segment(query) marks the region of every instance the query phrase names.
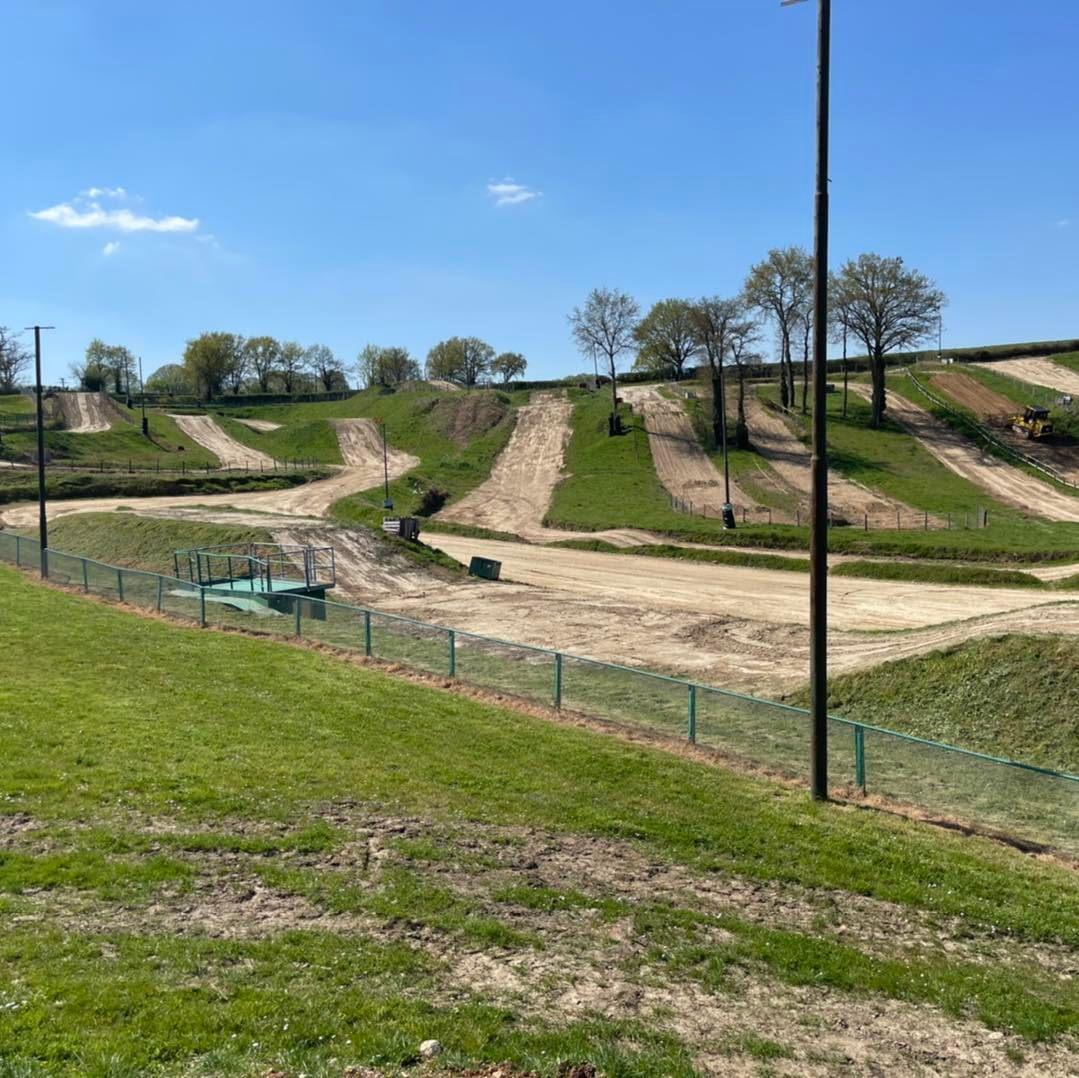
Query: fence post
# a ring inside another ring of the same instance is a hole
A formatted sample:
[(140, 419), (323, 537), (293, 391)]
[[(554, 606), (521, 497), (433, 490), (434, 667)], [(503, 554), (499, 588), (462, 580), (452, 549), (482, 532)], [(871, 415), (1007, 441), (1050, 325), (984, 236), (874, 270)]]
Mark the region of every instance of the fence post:
[(88, 563), (86, 558), (82, 558), (81, 561), (82, 572), (83, 588), (85, 593), (89, 593), (88, 568)]
[(118, 601), (124, 601), (123, 576), (123, 570), (117, 567), (117, 583)]
[(864, 795), (866, 791), (865, 755), (864, 736), (864, 727), (857, 725), (854, 729), (855, 773), (855, 783)]
[(301, 638), (302, 620), (302, 612), (300, 599), (297, 596), (294, 600), (295, 624), (295, 635), (297, 638)]
[(200, 586), (200, 627), (205, 628), (207, 623), (206, 620), (206, 611), (205, 588)]
[(364, 646), (365, 654), (368, 658), (372, 656), (372, 635), (371, 614), (370, 610), (364, 610)]
[(561, 653), (556, 652), (554, 656), (554, 685), (553, 700), (554, 708), (560, 710), (562, 702), (562, 657)]
[(696, 742), (696, 684), (688, 684), (688, 740), (692, 743)]
[(21, 567), (21, 537), (17, 535), (15, 537), (16, 555), (16, 559), (15, 561), (16, 567)]
[(454, 630), (450, 629), (447, 632), (448, 654), (448, 676), (452, 678), (456, 676), (456, 656), (455, 639), (456, 635)]
[(157, 582), (156, 608), (159, 613), (162, 609), (163, 603), (163, 582), (164, 578), (160, 575), (157, 575)]

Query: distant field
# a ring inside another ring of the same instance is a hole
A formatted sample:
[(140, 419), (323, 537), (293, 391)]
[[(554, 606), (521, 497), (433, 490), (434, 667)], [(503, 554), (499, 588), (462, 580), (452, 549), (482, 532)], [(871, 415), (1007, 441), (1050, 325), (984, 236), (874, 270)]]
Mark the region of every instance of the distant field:
[[(888, 1074), (916, 1068), (922, 1059), (976, 1059), (992, 1074), (1020, 1057), (1038, 1074), (1069, 1063), (1079, 1018), (1079, 989), (1066, 974), (1079, 941), (1079, 885), (1074, 872), (987, 842), (865, 811), (812, 803), (805, 794), (650, 749), (447, 694), (288, 645), (178, 627), (55, 592), (0, 567), (0, 722), (7, 766), (1, 770), (0, 949), (7, 975), (0, 1017), (0, 1055), (11, 1074), (341, 1073), (344, 1068), (413, 1066), (421, 1039), (440, 1039), (446, 1068), (504, 1061), (551, 1078), (585, 1062), (610, 1075), (689, 1076), (728, 1062), (753, 1069), (763, 1057), (838, 1075), (848, 1066), (841, 1046), (857, 1035), (868, 1064)], [(593, 1017), (582, 1000), (604, 1000), (604, 1018)]]

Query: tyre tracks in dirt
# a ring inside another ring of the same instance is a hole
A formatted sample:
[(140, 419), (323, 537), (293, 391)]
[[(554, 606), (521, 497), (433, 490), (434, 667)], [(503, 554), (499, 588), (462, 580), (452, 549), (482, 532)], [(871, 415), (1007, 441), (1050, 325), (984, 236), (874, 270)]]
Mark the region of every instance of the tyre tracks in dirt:
[(275, 467), (274, 457), (247, 446), (230, 436), (216, 421), (212, 416), (204, 414), (170, 414), (169, 417), (185, 435), (215, 456), (223, 467), (255, 468), (259, 469)]
[(64, 421), (65, 429), (68, 433), (83, 434), (104, 433), (111, 429), (112, 422), (115, 417), (115, 405), (100, 392), (78, 392), (57, 393), (57, 398)]

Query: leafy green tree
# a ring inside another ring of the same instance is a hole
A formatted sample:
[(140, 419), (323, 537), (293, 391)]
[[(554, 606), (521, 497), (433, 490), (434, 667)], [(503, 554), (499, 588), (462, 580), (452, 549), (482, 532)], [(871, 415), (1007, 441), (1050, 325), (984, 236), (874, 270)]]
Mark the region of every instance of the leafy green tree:
[(905, 267), (902, 258), (886, 258), (874, 253), (867, 253), (845, 263), (831, 279), (829, 289), (829, 302), (838, 323), (863, 342), (870, 359), (872, 387), (872, 426), (879, 429), (886, 409), (885, 357), (889, 352), (913, 347), (934, 332), (946, 300), (943, 292), (924, 274)]
[(688, 300), (674, 298), (658, 301), (635, 328), (634, 337), (640, 347), (634, 368), (678, 379), (683, 377), (686, 365), (701, 349), (695, 330), (692, 305)]
[(190, 381), (196, 388), (197, 395), (205, 401), (220, 395), (224, 386), (234, 372), (239, 359), (242, 342), (236, 335), (225, 332), (207, 332), (187, 342), (184, 353), (183, 366)]
[(813, 279), (813, 258), (802, 248), (793, 246), (783, 249), (773, 249), (764, 260), (751, 268), (744, 287), (744, 293), (749, 305), (774, 322), (780, 341), (780, 397), (783, 408), (793, 407), (795, 394), (791, 350), (792, 336), (812, 297)]
[(30, 363), (30, 354), (18, 339), (18, 335), (5, 326), (0, 326), (0, 393), (11, 393), (16, 391), (23, 373)]
[(372, 344), (367, 344), (357, 358), (357, 369), (361, 382), (368, 387), (376, 386), (391, 387), (407, 381), (420, 379), (421, 375), (419, 365), (406, 348), (393, 346), (385, 347)]
[(517, 380), (524, 374), (527, 367), (527, 361), (521, 353), (505, 352), (498, 355), (491, 364), (491, 372), (500, 378), (504, 384)]
[(435, 345), (428, 354), (425, 370), (427, 379), (444, 379), (458, 381), (471, 389), (490, 369), (496, 353), (492, 347), (476, 337), (452, 337)]
[(145, 385), (147, 392), (163, 394), (173, 396), (190, 396), (195, 394), (195, 387), (191, 380), (185, 367), (179, 364), (165, 364), (150, 374), (146, 381)]
[(590, 292), (583, 306), (574, 309), (568, 317), (571, 331), (580, 351), (591, 361), (603, 356), (611, 380), (612, 410), (609, 431), (612, 435), (617, 433), (617, 364), (624, 353), (633, 351), (635, 346), (635, 332), (640, 312), (639, 305), (631, 296), (616, 289), (598, 288)]
[(95, 337), (86, 348), (84, 369), (92, 372), (105, 372), (115, 394), (122, 394), (128, 391), (132, 378), (136, 376), (137, 366), (135, 358), (129, 349), (121, 345), (110, 345)]
[(243, 352), (246, 365), (255, 378), (260, 393), (269, 393), (272, 379), (277, 370), (280, 357), (281, 346), (277, 340), (270, 336), (255, 336), (244, 341)]

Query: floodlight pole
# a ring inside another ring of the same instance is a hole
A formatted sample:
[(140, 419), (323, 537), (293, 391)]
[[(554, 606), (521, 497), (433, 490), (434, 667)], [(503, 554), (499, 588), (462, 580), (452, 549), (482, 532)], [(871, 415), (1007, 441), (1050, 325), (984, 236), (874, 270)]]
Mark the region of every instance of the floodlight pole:
[[(815, 198), (814, 254), (814, 305), (813, 410), (811, 464), (810, 591), (811, 785), (814, 800), (828, 800), (827, 721), (827, 564), (828, 542), (827, 447), (827, 305), (829, 204), (828, 181), (830, 60), (831, 0), (818, 0), (817, 164)], [(782, 6), (789, 6), (802, 0), (783, 0)]]
[(51, 326), (33, 325), (35, 344), (35, 378), (38, 472), (40, 568), (41, 578), (48, 578), (48, 549), (46, 496), (46, 477), (42, 382), (41, 369), (41, 330), (55, 328)]

